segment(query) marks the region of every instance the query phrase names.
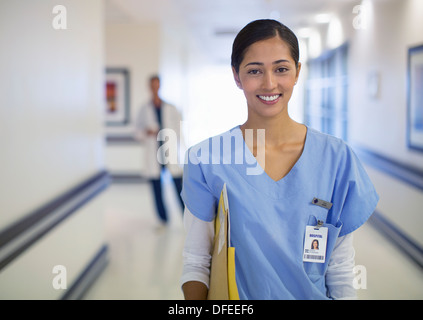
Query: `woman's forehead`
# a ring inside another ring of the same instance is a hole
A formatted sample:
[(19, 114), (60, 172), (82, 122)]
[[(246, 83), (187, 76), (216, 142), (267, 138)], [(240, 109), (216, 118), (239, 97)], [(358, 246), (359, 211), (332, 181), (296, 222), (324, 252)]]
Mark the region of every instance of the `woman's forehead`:
[(264, 63), (269, 62), (273, 63), (273, 62), (281, 60), (285, 60), (294, 63), (294, 61), (291, 55), (290, 48), (286, 42), (279, 37), (277, 35), (276, 37), (264, 40), (258, 41), (249, 46), (245, 53), (244, 58), (242, 64), (246, 64), (255, 61)]

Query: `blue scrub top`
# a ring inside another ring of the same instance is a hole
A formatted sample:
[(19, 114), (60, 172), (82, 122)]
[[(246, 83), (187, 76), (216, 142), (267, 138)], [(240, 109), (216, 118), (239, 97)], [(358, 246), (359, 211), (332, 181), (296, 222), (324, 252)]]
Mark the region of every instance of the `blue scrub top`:
[[(328, 299), (325, 284), (325, 273), (337, 238), (352, 232), (362, 225), (374, 211), (379, 198), (370, 180), (360, 162), (350, 147), (341, 140), (308, 127), (303, 153), (287, 175), (278, 181), (271, 179), (261, 168), (245, 143), (240, 127), (238, 126), (222, 134), (208, 139), (192, 147), (187, 151), (184, 171), (182, 197), (187, 208), (197, 217), (205, 221), (212, 221), (215, 217), (219, 196), (225, 182), (227, 186), (231, 231), (230, 235), (231, 245), (235, 247), (236, 281), (241, 299)], [(303, 262), (303, 254), (305, 230), (307, 225), (316, 225), (318, 220), (322, 220), (328, 228), (328, 236), (325, 263)], [(325, 200), (333, 204), (330, 210), (311, 203), (314, 198)]]

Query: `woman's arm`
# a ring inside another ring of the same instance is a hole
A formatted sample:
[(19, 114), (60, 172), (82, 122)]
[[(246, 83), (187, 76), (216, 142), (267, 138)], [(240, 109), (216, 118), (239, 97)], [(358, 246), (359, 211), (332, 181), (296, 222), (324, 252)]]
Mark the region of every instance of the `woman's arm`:
[(356, 291), (353, 285), (354, 275), (353, 270), (355, 262), (354, 263), (355, 252), (353, 246), (353, 235), (350, 233), (337, 239), (332, 255), (329, 262), (326, 277), (326, 284), (329, 296), (333, 299), (356, 299)]
[(189, 210), (185, 208), (184, 215), (184, 225), (186, 232), (186, 236), (185, 245), (183, 251), (183, 273), (181, 279), (182, 289), (186, 300), (196, 300), (207, 299), (210, 273), (210, 265), (214, 236), (214, 221), (208, 222), (202, 220), (194, 216)]

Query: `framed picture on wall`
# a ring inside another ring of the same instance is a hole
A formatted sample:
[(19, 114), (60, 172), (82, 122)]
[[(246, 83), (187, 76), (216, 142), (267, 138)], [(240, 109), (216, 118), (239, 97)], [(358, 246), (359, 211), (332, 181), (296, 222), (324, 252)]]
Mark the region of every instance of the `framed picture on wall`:
[(106, 125), (110, 126), (125, 125), (129, 123), (130, 117), (130, 87), (129, 71), (124, 68), (106, 68), (105, 87), (105, 97), (106, 101), (105, 106), (105, 117)]
[(413, 47), (408, 49), (408, 77), (407, 82), (408, 116), (407, 131), (408, 147), (423, 152), (423, 45)]

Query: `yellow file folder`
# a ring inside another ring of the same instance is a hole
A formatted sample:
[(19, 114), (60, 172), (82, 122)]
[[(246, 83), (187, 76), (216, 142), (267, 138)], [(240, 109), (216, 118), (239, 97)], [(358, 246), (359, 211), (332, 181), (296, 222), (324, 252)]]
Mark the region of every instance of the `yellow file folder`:
[(211, 264), (210, 282), (208, 294), (208, 300), (239, 300), (238, 290), (237, 288), (235, 276), (235, 248), (230, 246), (230, 228), (229, 209), (226, 185), (225, 183), (220, 196), (217, 214), (215, 220), (215, 232), (214, 245)]

